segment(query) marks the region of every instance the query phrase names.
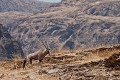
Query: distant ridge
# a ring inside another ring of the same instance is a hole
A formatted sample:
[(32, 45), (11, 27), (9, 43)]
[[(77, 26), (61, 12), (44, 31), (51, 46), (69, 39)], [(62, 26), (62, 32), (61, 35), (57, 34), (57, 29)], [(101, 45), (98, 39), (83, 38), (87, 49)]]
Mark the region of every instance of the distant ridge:
[(13, 11), (24, 12), (36, 13), (46, 9), (47, 8), (51, 5), (51, 3), (43, 2), (44, 1), (32, 0), (0, 0), (0, 12), (1, 12)]

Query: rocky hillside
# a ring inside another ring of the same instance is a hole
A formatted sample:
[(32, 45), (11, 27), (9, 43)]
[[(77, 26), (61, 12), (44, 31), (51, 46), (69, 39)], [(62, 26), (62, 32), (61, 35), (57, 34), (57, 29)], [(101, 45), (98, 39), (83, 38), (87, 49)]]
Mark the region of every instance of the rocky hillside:
[(21, 19), (23, 20), (25, 18), (30, 16), (31, 15), (35, 14), (44, 10), (48, 8), (53, 4), (51, 3), (49, 3), (36, 0), (0, 0), (0, 23), (4, 25), (4, 26), (9, 25), (9, 24)]
[(9, 24), (16, 22), (18, 20), (23, 19), (32, 15), (34, 15), (32, 13), (24, 12), (18, 12), (12, 11), (14, 12), (0, 12), (0, 23), (4, 25), (5, 26), (9, 25), (10, 26)]
[(41, 11), (47, 8), (51, 5), (51, 3), (47, 3), (36, 0), (0, 0), (0, 12), (14, 11), (25, 12), (36, 13)]
[[(11, 26), (7, 26), (10, 28), (12, 36), (13, 36), (18, 40), (20, 40), (23, 46), (25, 51), (31, 51), (29, 52), (35, 51), (41, 48), (41, 42), (39, 42), (39, 39), (42, 39), (47, 40), (50, 45), (50, 48), (54, 50), (59, 49), (76, 49), (80, 48), (81, 49), (85, 49), (95, 47), (99, 47), (97, 46), (104, 45), (108, 46), (110, 45), (119, 44), (120, 42), (120, 25), (119, 20), (120, 22), (119, 11), (119, 5), (120, 1), (118, 0), (105, 0), (107, 1), (101, 0), (63, 0), (62, 2), (57, 4), (58, 5), (54, 5), (48, 9), (43, 11), (44, 12), (38, 13), (36, 14), (31, 16), (26, 19), (15, 22), (15, 24), (11, 24)], [(20, 24), (18, 25), (14, 25), (18, 23)], [(109, 12), (108, 10), (107, 8), (109, 8)]]
[(0, 60), (4, 60), (9, 58), (9, 59), (16, 56), (22, 56), (23, 57), (24, 56), (23, 51), (21, 47), (20, 42), (19, 42), (12, 37), (8, 31), (9, 30), (5, 30), (7, 29), (1, 24), (0, 25)]
[[(120, 46), (113, 46), (115, 47), (106, 48), (102, 48), (94, 50), (85, 51), (81, 52), (80, 51), (76, 52), (66, 52), (62, 51), (58, 52), (54, 55), (48, 56), (45, 57), (42, 64), (42, 68), (40, 67), (38, 67), (38, 62), (34, 60), (32, 65), (27, 64), (26, 67), (26, 69), (22, 69), (22, 60), (17, 58), (18, 59), (13, 60), (0, 62), (0, 80), (120, 80), (120, 58), (119, 60), (120, 54)], [(95, 52), (96, 52), (96, 50), (101, 51), (97, 53), (92, 53)], [(108, 67), (109, 65), (109, 69)]]

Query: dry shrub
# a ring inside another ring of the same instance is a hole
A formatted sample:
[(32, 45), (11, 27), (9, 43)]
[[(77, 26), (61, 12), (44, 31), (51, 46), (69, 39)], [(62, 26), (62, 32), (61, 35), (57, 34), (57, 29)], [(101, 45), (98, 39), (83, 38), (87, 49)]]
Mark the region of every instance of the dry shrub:
[(44, 61), (43, 62), (48, 63), (57, 64), (55, 63), (60, 63), (61, 61), (61, 57), (45, 57)]
[(19, 56), (15, 56), (14, 60), (13, 58), (14, 63), (13, 66), (14, 64), (14, 69), (21, 68), (22, 66), (23, 61)]
[(8, 60), (3, 62), (0, 64), (0, 67), (2, 67), (6, 69), (10, 69), (14, 63), (14, 61), (12, 60)]
[(23, 67), (22, 66), (22, 62), (23, 64), (22, 60), (15, 60), (14, 63), (14, 67), (15, 69)]

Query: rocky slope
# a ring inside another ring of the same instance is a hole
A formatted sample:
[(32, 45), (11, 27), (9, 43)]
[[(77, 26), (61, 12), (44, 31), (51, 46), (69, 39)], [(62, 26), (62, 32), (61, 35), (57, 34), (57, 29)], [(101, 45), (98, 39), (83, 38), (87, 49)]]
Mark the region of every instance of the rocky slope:
[[(48, 41), (50, 45), (50, 48), (54, 50), (59, 49), (79, 49), (77, 48), (83, 49), (95, 47), (97, 47), (101, 45), (110, 45), (119, 44), (120, 42), (120, 25), (119, 20), (120, 22), (119, 11), (119, 0), (105, 0), (107, 1), (101, 0), (63, 0), (62, 2), (57, 4), (58, 5), (54, 5), (48, 9), (40, 13), (38, 13), (27, 18), (23, 20), (20, 20), (16, 22), (12, 25), (11, 23), (11, 27), (7, 26), (10, 28), (12, 36), (13, 36), (17, 39), (20, 40), (23, 45), (25, 51), (32, 52), (33, 52), (41, 48), (41, 42), (39, 42), (39, 39), (43, 39)], [(20, 24), (18, 25), (14, 25), (18, 23)], [(104, 10), (102, 10), (103, 8), (104, 6)], [(109, 12), (108, 10), (107, 8), (109, 8)]]
[(0, 60), (4, 60), (12, 58), (16, 56), (22, 56), (23, 57), (24, 56), (22, 48), (19, 42), (12, 37), (8, 31), (9, 30), (5, 30), (7, 29), (1, 24), (0, 25)]
[[(119, 60), (118, 57), (120, 57), (120, 46), (116, 46), (114, 47), (106, 48), (102, 48), (94, 50), (85, 51), (81, 52), (80, 51), (76, 52), (58, 52), (54, 55), (45, 57), (42, 64), (42, 68), (40, 67), (38, 67), (38, 65), (37, 61), (33, 61), (33, 63), (32, 65), (28, 65), (27, 64), (26, 69), (22, 69), (21, 66), (21, 59), (14, 60), (1, 62), (0, 65), (0, 79), (3, 80), (40, 80), (119, 80), (120, 78), (120, 65), (113, 68), (114, 69), (105, 67), (105, 62), (107, 59), (107, 62), (115, 65), (116, 62), (114, 62)], [(95, 52), (96, 52), (96, 50), (101, 51), (97, 53), (92, 53)], [(120, 63), (120, 62), (117, 62), (119, 65)], [(116, 55), (117, 52), (117, 57)], [(92, 51), (94, 52), (91, 52)], [(109, 61), (111, 62), (108, 62)]]
[(10, 26), (9, 24), (13, 23), (18, 20), (23, 19), (30, 16), (30, 15), (34, 15), (32, 13), (24, 12), (19, 12), (11, 11), (9, 12), (0, 12), (0, 23), (4, 25), (5, 26), (9, 25)]
[(52, 3), (48, 3), (36, 0), (10, 0), (12, 1), (8, 0), (1, 0), (0, 3), (0, 23), (6, 26), (6, 25), (10, 25), (9, 24), (21, 19), (23, 20), (25, 18), (30, 16), (31, 15), (35, 14), (44, 10), (48, 8), (52, 5)]

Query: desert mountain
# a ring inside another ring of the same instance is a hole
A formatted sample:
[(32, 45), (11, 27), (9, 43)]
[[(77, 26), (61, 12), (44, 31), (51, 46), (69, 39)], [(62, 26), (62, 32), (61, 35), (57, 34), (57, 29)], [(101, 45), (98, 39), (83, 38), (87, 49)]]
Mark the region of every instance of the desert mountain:
[[(39, 40), (41, 39), (46, 40), (49, 42), (51, 49), (76, 49), (80, 48), (81, 49), (85, 49), (95, 47), (102, 45), (110, 45), (119, 44), (120, 42), (120, 22), (119, 24), (120, 19), (119, 14), (120, 14), (119, 9), (120, 0), (105, 0), (107, 1), (101, 0), (63, 0), (62, 2), (57, 4), (57, 5), (52, 6), (48, 9), (43, 11), (43, 12), (33, 15), (23, 21), (24, 20), (20, 20), (14, 23), (10, 26), (7, 26), (10, 28), (11, 32), (11, 33), (16, 39), (20, 40), (24, 47), (24, 50), (27, 51), (35, 51), (41, 48), (40, 46), (41, 42)], [(20, 24), (18, 25), (14, 25), (18, 23)]]
[(19, 20), (23, 20), (22, 22), (28, 17), (32, 15), (42, 11), (46, 9), (47, 8), (49, 8), (52, 4), (53, 3), (48, 3), (36, 0), (0, 0), (0, 24), (3, 24), (3, 26), (0, 26), (0, 31), (1, 35), (0, 36), (1, 39), (0, 44), (1, 42), (0, 47), (0, 52), (1, 50), (0, 56), (1, 54), (0, 60), (6, 59), (8, 58), (12, 58), (14, 54), (14, 57), (15, 56), (14, 52), (15, 53), (18, 55), (18, 54), (23, 56), (24, 55), (21, 47), (21, 43), (12, 37), (9, 31), (11, 30), (5, 27), (9, 26), (10, 27), (12, 23), (12, 27), (13, 26), (13, 22), (15, 26), (20, 24), (21, 22), (19, 24), (17, 23)]
[(35, 14), (44, 10), (48, 8), (53, 4), (51, 3), (49, 3), (36, 0), (0, 0), (0, 23), (6, 26), (7, 25), (8, 25), (13, 22), (17, 20), (25, 18), (30, 16), (31, 15)]

